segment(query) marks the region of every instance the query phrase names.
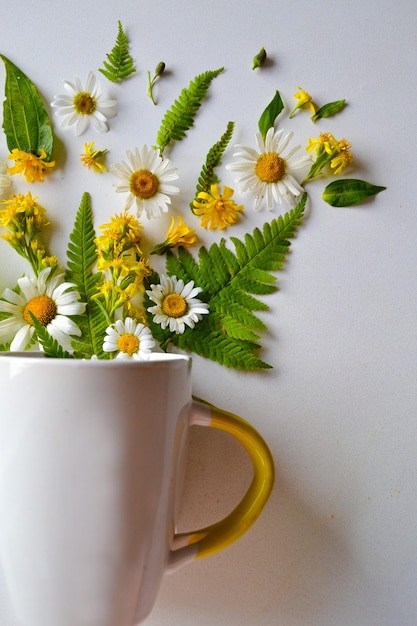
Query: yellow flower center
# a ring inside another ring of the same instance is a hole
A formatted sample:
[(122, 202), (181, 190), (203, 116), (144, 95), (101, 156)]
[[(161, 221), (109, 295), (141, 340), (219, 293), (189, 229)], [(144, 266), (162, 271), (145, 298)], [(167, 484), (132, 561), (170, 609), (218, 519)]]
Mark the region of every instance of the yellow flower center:
[(255, 168), (255, 172), (262, 182), (275, 183), (279, 181), (285, 173), (285, 161), (276, 153), (263, 153), (258, 159)]
[(24, 308), (23, 313), (23, 318), (28, 324), (33, 325), (32, 318), (30, 314), (31, 313), (38, 319), (41, 324), (45, 327), (54, 319), (57, 313), (57, 307), (55, 302), (48, 295), (40, 295), (31, 299)]
[(130, 333), (125, 333), (121, 335), (117, 342), (117, 346), (119, 351), (127, 354), (130, 356), (138, 352), (140, 344), (139, 338), (135, 335)]
[(94, 113), (96, 109), (96, 100), (87, 92), (79, 92), (75, 97), (73, 101), (74, 107), (77, 113), (81, 115), (90, 115)]
[(159, 180), (153, 173), (144, 169), (134, 172), (130, 178), (130, 190), (133, 195), (142, 199), (148, 199), (154, 196), (157, 192), (159, 188)]
[(180, 317), (186, 313), (187, 309), (187, 303), (184, 297), (179, 294), (173, 293), (167, 295), (163, 300), (162, 305), (162, 309), (165, 314), (170, 317), (176, 318)]

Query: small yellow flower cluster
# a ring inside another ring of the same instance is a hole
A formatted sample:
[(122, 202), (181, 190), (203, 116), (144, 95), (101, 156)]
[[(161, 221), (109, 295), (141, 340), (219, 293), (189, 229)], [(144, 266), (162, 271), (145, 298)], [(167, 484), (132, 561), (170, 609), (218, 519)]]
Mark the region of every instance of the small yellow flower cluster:
[(10, 175), (19, 174), (25, 176), (27, 182), (31, 183), (35, 181), (40, 182), (44, 181), (44, 175), (48, 170), (48, 168), (53, 168), (55, 164), (55, 161), (48, 162), (45, 160), (47, 156), (45, 150), (41, 149), (39, 151), (39, 156), (37, 155), (14, 148), (6, 159), (15, 161), (15, 165), (6, 169)]
[(0, 210), (0, 225), (8, 230), (6, 233), (1, 235), (20, 255), (29, 261), (36, 275), (37, 275), (42, 268), (49, 267), (55, 268), (57, 265), (57, 258), (48, 255), (45, 245), (39, 240), (39, 236), (44, 227), (49, 225), (46, 215), (46, 210), (36, 201), (38, 197), (32, 197), (30, 190), (26, 195), (22, 194), (13, 194), (8, 200), (4, 200), (0, 203), (6, 207)]
[(97, 270), (103, 272), (102, 279), (96, 297), (104, 307), (111, 320), (115, 312), (119, 307), (124, 306), (124, 314), (130, 316), (138, 321), (143, 319), (143, 314), (131, 301), (137, 295), (143, 293), (144, 289), (143, 280), (153, 272), (148, 259), (144, 258), (140, 247), (142, 226), (134, 216), (126, 211), (121, 214), (112, 216), (110, 222), (99, 227), (103, 234), (96, 239), (98, 258)]
[(320, 133), (319, 138), (309, 139), (306, 150), (310, 152), (315, 150), (317, 159), (321, 157), (325, 152), (328, 156), (327, 162), (328, 161), (333, 174), (336, 175), (340, 174), (351, 161), (352, 163), (353, 157), (351, 150), (351, 144), (347, 139), (337, 140), (331, 132)]

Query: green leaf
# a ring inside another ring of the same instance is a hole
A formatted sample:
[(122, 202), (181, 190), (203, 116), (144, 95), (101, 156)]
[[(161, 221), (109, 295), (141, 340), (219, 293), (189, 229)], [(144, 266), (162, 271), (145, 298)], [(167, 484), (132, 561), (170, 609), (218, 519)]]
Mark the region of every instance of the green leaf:
[(89, 193), (84, 193), (78, 210), (75, 219), (73, 230), (71, 234), (67, 252), (68, 266), (67, 278), (75, 284), (80, 295), (80, 301), (87, 303), (84, 315), (74, 316), (74, 320), (79, 326), (82, 332), (81, 340), (76, 340), (77, 351), (84, 353), (87, 358), (96, 355), (101, 358), (106, 358), (102, 350), (103, 340), (108, 323), (104, 314), (97, 301), (94, 297), (98, 290), (98, 284), (101, 278), (101, 272), (92, 272), (97, 260), (93, 220)]
[[(219, 165), (220, 165), (222, 156), (230, 141), (234, 130), (234, 122), (228, 122), (226, 130), (221, 137), (219, 141), (212, 146), (207, 155), (205, 163), (202, 167), (196, 188), (195, 195), (195, 200), (201, 191), (209, 192), (212, 184), (217, 183), (219, 179), (213, 169)], [(191, 210), (194, 210), (193, 202), (190, 203)]]
[(341, 111), (344, 107), (346, 102), (345, 99), (331, 102), (324, 105), (316, 111), (316, 113), (311, 117), (312, 121), (316, 121), (317, 119), (330, 117), (336, 114)]
[(49, 118), (37, 88), (25, 74), (5, 56), (0, 54), (6, 68), (5, 95), (5, 100), (3, 104), (3, 128), (6, 136), (7, 146), (10, 151), (16, 149), (39, 156), (41, 150), (45, 150), (46, 156), (45, 161), (50, 162), (53, 149), (53, 134)]
[(320, 173), (331, 161), (334, 157), (332, 153), (330, 154), (325, 151), (323, 151), (317, 158), (315, 162), (311, 166), (310, 170), (305, 178), (300, 185), (303, 185), (309, 180), (320, 174)]
[(134, 65), (134, 61), (129, 52), (129, 41), (119, 19), (118, 24), (118, 31), (115, 45), (110, 53), (106, 55), (108, 60), (103, 62), (104, 67), (99, 70), (108, 80), (115, 83), (124, 80), (137, 71)]
[(260, 118), (258, 123), (258, 127), (264, 140), (269, 129), (274, 126), (276, 119), (283, 109), (284, 105), (279, 92), (276, 91), (275, 95), (263, 112)]
[[(186, 282), (192, 281), (203, 290), (199, 297), (209, 304), (209, 314), (204, 316), (193, 329), (187, 328), (182, 335), (163, 331), (153, 322), (152, 315), (148, 313), (148, 321), (155, 338), (163, 343), (165, 348), (170, 342), (182, 350), (194, 352), (228, 367), (244, 370), (265, 369), (271, 367), (256, 355), (261, 347), (258, 342), (260, 332), (267, 328), (263, 320), (258, 317), (257, 311), (268, 311), (268, 306), (257, 296), (269, 294), (277, 290), (274, 284), (277, 278), (270, 273), (282, 268), (290, 247), (289, 239), (293, 238), (302, 221), (307, 197), (305, 193), (297, 206), (288, 213), (265, 224), (262, 229), (257, 228), (242, 241), (236, 238), (231, 239), (236, 251), (229, 250), (225, 239), (207, 249), (203, 246), (200, 250), (197, 263), (187, 249), (178, 248), (178, 257), (170, 251), (167, 256), (166, 267), (168, 275), (175, 275)], [(152, 304), (145, 295), (145, 309)], [(149, 284), (155, 281), (155, 274)]]
[(160, 156), (162, 156), (165, 149), (172, 141), (181, 141), (186, 135), (186, 131), (193, 126), (195, 116), (202, 102), (205, 97), (212, 80), (225, 70), (223, 67), (212, 71), (207, 71), (195, 77), (190, 83), (188, 88), (184, 88), (169, 110), (166, 111), (156, 138), (156, 146), (159, 150)]
[(322, 195), (323, 200), (332, 206), (339, 207), (353, 206), (386, 189), (386, 187), (380, 186), (376, 186), (365, 181), (356, 179), (340, 179), (328, 184)]

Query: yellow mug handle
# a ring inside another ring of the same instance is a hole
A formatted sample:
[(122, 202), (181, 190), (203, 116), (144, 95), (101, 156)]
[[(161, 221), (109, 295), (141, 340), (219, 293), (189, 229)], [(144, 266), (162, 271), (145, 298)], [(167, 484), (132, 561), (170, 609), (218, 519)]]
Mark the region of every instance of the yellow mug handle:
[(199, 530), (175, 535), (174, 542), (188, 545), (172, 552), (172, 566), (175, 562), (179, 563), (183, 560), (180, 553), (188, 551), (189, 555), (195, 558), (202, 558), (213, 554), (224, 549), (243, 535), (252, 525), (261, 513), (269, 498), (273, 487), (275, 474), (273, 458), (265, 442), (258, 432), (247, 422), (237, 415), (221, 410), (205, 401), (194, 397), (191, 413), (191, 425), (196, 425), (213, 427), (226, 432), (233, 436), (243, 447), (250, 457), (254, 472), (252, 482), (243, 498), (230, 514), (220, 521)]

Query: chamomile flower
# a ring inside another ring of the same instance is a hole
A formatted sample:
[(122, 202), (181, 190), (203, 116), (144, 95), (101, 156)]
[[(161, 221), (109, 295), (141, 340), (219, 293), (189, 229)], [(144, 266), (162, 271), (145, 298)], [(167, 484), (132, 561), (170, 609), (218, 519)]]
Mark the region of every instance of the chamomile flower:
[(155, 284), (151, 285), (151, 289), (146, 291), (149, 299), (156, 304), (147, 309), (153, 316), (153, 321), (164, 329), (168, 327), (170, 331), (181, 335), (187, 327), (193, 328), (197, 322), (201, 320), (203, 315), (209, 312), (209, 305), (195, 297), (203, 290), (199, 287), (194, 287), (194, 281), (191, 281), (186, 284), (175, 276), (169, 277), (161, 274), (160, 279), (160, 284)]
[(260, 210), (264, 201), (269, 210), (276, 204), (281, 204), (282, 200), (292, 201), (302, 194), (303, 190), (294, 176), (294, 170), (301, 169), (312, 162), (309, 155), (295, 156), (300, 149), (299, 145), (287, 151), (288, 146), (294, 133), (289, 133), (283, 137), (283, 129), (275, 132), (272, 126), (268, 131), (264, 141), (260, 132), (256, 135), (258, 151), (250, 147), (240, 145), (235, 146), (241, 150), (233, 155), (238, 157), (242, 160), (225, 166), (230, 170), (240, 174), (236, 180), (240, 187), (240, 192), (251, 191), (256, 192), (255, 211)]
[(63, 128), (74, 127), (75, 135), (81, 135), (91, 124), (96, 131), (101, 132), (108, 132), (107, 120), (116, 114), (116, 100), (105, 99), (102, 94), (100, 83), (96, 78), (93, 72), (89, 71), (84, 85), (78, 75), (75, 78), (74, 83), (66, 81), (64, 84), (65, 94), (60, 94), (55, 96), (51, 106), (56, 109), (55, 114), (62, 119), (61, 125)]
[(135, 322), (131, 317), (126, 317), (124, 321), (118, 320), (106, 329), (106, 335), (104, 340), (103, 349), (104, 352), (117, 352), (116, 359), (127, 360), (147, 360), (155, 344), (155, 342), (150, 331), (147, 327), (140, 323)]
[(26, 349), (34, 334), (34, 326), (30, 312), (38, 319), (52, 337), (65, 349), (71, 350), (71, 336), (81, 336), (81, 330), (69, 316), (83, 314), (86, 307), (84, 303), (79, 302), (79, 295), (72, 283), (64, 282), (64, 274), (51, 275), (51, 266), (40, 271), (38, 278), (21, 277), (18, 281), (20, 294), (6, 288), (0, 300), (0, 311), (11, 314), (0, 322), (0, 340), (7, 341), (13, 337), (10, 347), (10, 351), (21, 351)]
[(127, 150), (128, 164), (124, 161), (111, 167), (111, 172), (121, 181), (114, 184), (117, 192), (128, 194), (125, 207), (129, 209), (135, 201), (138, 217), (144, 210), (148, 218), (156, 218), (168, 211), (168, 206), (171, 202), (170, 195), (179, 193), (179, 188), (169, 183), (178, 178), (177, 170), (171, 166), (171, 162), (168, 158), (162, 160), (154, 150), (145, 145), (140, 150), (136, 147), (134, 151)]

